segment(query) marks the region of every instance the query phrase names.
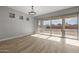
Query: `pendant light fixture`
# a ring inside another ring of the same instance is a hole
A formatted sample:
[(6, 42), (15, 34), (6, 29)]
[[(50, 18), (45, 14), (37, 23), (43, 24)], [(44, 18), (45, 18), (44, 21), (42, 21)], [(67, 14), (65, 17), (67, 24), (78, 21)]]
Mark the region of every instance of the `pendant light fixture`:
[(36, 15), (36, 12), (34, 10), (34, 6), (31, 6), (31, 11), (27, 13), (29, 13), (29, 15)]

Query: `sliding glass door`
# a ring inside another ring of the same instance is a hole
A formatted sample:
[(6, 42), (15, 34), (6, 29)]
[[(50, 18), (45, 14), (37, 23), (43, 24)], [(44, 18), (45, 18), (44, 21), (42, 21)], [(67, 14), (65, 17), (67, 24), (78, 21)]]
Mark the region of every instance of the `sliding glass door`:
[(77, 33), (78, 29), (78, 26), (77, 17), (72, 17), (68, 18), (65, 18), (65, 36), (66, 38), (70, 38), (77, 39), (77, 35), (78, 31)]
[(42, 28), (43, 32), (41, 33), (48, 35), (50, 35), (50, 20), (43, 20), (43, 24)]
[(41, 20), (38, 20), (37, 23), (37, 33), (40, 33), (41, 31)]
[(79, 33), (78, 28), (78, 21), (77, 17), (78, 19), (77, 15), (73, 16), (66, 16), (62, 18), (62, 17), (57, 19), (56, 17), (56, 19), (48, 20), (39, 20), (38, 23), (38, 32), (46, 35), (50, 35), (55, 36), (69, 38), (74, 39), (78, 39), (78, 31)]
[(61, 33), (62, 27), (62, 19), (53, 19), (51, 22), (52, 35), (56, 36), (60, 36), (61, 38), (62, 34), (62, 31)]

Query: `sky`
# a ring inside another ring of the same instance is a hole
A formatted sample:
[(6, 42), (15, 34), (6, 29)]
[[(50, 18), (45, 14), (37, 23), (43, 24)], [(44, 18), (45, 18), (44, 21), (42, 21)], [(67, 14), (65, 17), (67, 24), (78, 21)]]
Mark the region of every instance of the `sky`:
[[(75, 18), (66, 18), (65, 21), (65, 23), (71, 24), (72, 25), (77, 24), (77, 19)], [(58, 25), (56, 24), (62, 24), (62, 20), (60, 19), (56, 20), (52, 20), (52, 24)], [(43, 24), (46, 25), (50, 25), (50, 20), (46, 21), (44, 21)]]
[(66, 19), (66, 21), (65, 22), (72, 25), (77, 24), (77, 19), (76, 18), (72, 18), (70, 19)]

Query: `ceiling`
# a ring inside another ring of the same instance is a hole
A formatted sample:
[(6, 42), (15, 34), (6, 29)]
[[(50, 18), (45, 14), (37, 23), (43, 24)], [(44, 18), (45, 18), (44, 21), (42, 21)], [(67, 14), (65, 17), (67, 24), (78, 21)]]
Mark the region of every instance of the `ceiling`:
[[(53, 12), (58, 11), (64, 9), (70, 8), (74, 6), (34, 6), (34, 11), (37, 13), (36, 16), (43, 15), (44, 14)], [(26, 13), (26, 14), (31, 11), (31, 6), (7, 6), (9, 7), (16, 10)]]

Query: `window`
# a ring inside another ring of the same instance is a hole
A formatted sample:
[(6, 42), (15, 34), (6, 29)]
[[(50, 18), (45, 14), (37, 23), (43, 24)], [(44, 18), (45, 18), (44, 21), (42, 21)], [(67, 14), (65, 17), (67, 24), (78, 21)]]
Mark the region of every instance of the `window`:
[(62, 31), (61, 33), (62, 25), (62, 19), (53, 19), (51, 24), (52, 34), (52, 35), (57, 36), (62, 36)]
[(78, 26), (77, 21), (77, 17), (73, 17), (69, 18), (65, 18), (65, 37), (70, 38), (78, 39), (77, 38), (77, 34)]

